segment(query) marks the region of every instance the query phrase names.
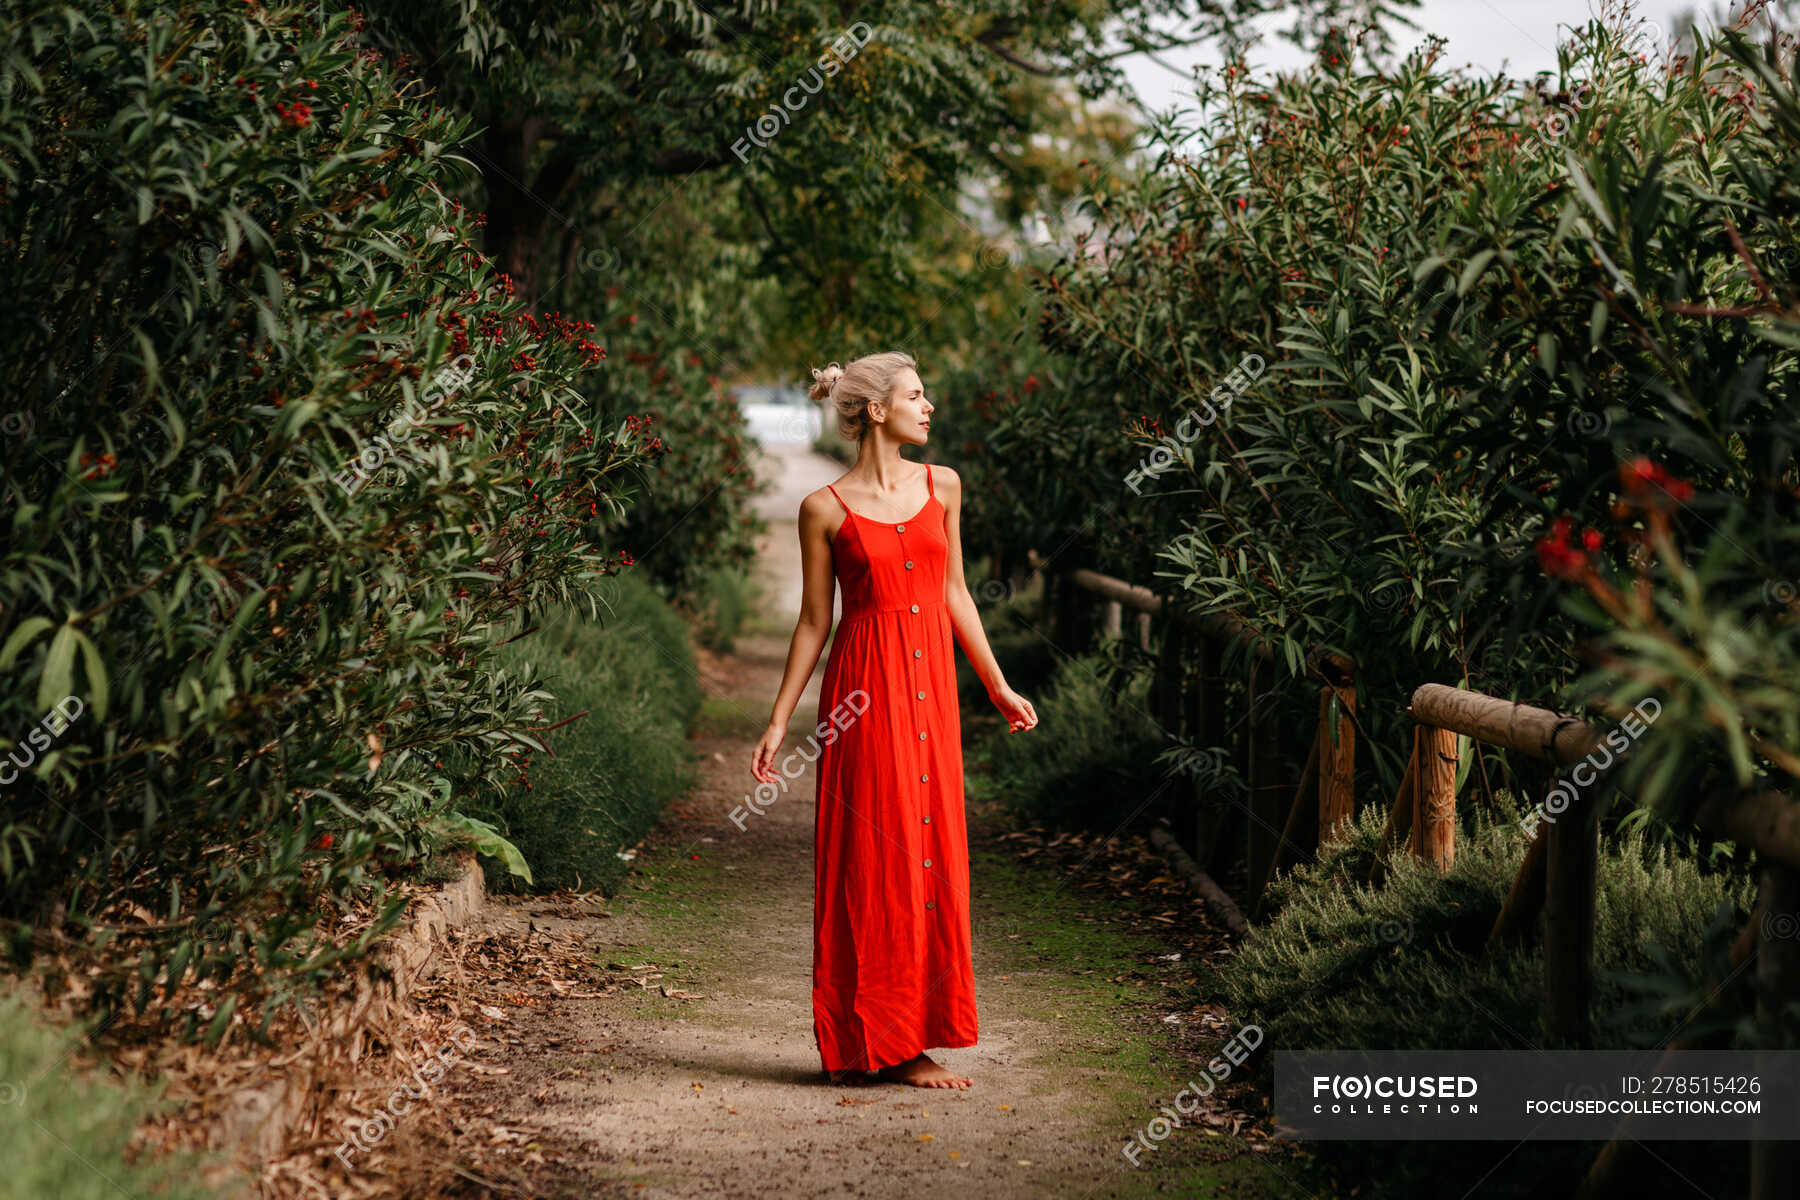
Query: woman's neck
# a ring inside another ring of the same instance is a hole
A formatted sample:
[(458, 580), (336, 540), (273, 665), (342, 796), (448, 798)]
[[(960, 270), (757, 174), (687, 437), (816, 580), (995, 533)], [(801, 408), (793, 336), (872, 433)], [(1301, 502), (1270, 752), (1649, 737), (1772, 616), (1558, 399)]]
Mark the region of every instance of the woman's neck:
[(851, 473), (882, 491), (896, 491), (910, 476), (911, 464), (900, 455), (899, 443), (871, 432), (862, 441), (856, 462)]

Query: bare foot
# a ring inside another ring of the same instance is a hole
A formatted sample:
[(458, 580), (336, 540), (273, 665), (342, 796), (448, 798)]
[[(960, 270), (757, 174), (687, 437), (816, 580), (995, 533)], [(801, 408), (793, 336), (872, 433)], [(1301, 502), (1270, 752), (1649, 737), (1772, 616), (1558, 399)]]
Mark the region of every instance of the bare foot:
[(837, 1086), (868, 1086), (874, 1081), (867, 1071), (859, 1069), (845, 1069), (843, 1070), (827, 1070), (825, 1074), (828, 1085)]
[(972, 1079), (955, 1075), (931, 1059), (926, 1054), (922, 1053), (905, 1062), (882, 1068), (877, 1073), (878, 1078), (885, 1081), (907, 1084), (912, 1086), (963, 1089), (972, 1085)]

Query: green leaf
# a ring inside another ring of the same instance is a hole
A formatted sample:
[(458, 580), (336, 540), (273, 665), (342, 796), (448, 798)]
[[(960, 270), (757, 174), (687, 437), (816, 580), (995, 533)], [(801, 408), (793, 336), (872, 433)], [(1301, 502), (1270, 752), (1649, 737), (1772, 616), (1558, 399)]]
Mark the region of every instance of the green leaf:
[(519, 849), (488, 823), (459, 813), (447, 813), (438, 818), (438, 824), (442, 832), (451, 837), (467, 840), (478, 853), (498, 859), (511, 874), (523, 878), (528, 884), (533, 882), (529, 867)]
[(1459, 295), (1466, 295), (1481, 274), (1497, 255), (1497, 251), (1490, 249), (1478, 253), (1468, 262), (1459, 277), (1456, 290)]
[(46, 617), (34, 616), (22, 621), (0, 649), (0, 671), (10, 668), (20, 651), (40, 633), (52, 627), (55, 623)]
[(65, 623), (58, 630), (50, 645), (39, 681), (36, 706), (40, 711), (47, 710), (73, 694), (73, 666), (79, 634), (73, 625)]
[(107, 713), (109, 698), (109, 681), (98, 648), (92, 640), (77, 630), (76, 634), (83, 657), (87, 701), (91, 703), (97, 718), (104, 718)]

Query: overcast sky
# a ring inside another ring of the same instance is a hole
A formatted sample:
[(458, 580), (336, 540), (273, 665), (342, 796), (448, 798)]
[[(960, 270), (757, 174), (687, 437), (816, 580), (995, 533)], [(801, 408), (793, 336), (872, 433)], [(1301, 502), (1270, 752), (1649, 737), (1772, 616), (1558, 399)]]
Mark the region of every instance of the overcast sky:
[[(1396, 40), (1402, 53), (1415, 47), (1429, 32), (1447, 38), (1445, 65), (1471, 64), (1490, 73), (1503, 69), (1516, 78), (1555, 67), (1559, 24), (1583, 23), (1597, 4), (1586, 0), (1426, 0), (1410, 13), (1418, 30), (1398, 30)], [(1192, 93), (1179, 75), (1137, 54), (1124, 60), (1130, 82), (1148, 107), (1165, 109), (1174, 104), (1192, 104)], [(1265, 39), (1251, 56), (1252, 64), (1278, 69), (1300, 66), (1305, 57), (1276, 32), (1290, 22), (1277, 17), (1258, 23)], [(1647, 0), (1636, 7), (1639, 17), (1671, 28), (1674, 14), (1695, 7), (1710, 11), (1712, 4)], [(1187, 71), (1196, 63), (1212, 67), (1222, 63), (1217, 47), (1201, 46), (1165, 53), (1162, 60)]]

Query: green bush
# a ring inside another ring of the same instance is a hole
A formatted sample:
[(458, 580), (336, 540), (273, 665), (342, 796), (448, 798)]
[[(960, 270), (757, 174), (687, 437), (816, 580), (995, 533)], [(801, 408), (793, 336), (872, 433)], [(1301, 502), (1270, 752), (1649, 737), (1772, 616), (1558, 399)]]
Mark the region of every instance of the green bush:
[(697, 635), (702, 645), (717, 653), (729, 653), (756, 607), (758, 588), (756, 580), (743, 570), (717, 568), (704, 575), (693, 601), (698, 622)]
[[(495, 648), (542, 606), (579, 597), (615, 568), (606, 547), (633, 469), (654, 457), (639, 421), (583, 400), (576, 382), (605, 356), (584, 322), (524, 312), (474, 245), (480, 223), (444, 194), (468, 168), (454, 152), (470, 125), (425, 101), (358, 38), (355, 12), (292, 4), (178, 0), (153, 5), (25, 0), (0, 17), (0, 373), (8, 382), (0, 489), (9, 526), (0, 550), (0, 727), (6, 739), (55, 738), (0, 795), (0, 914), (20, 955), (43, 938), (108, 941), (91, 993), (100, 1008), (158, 1008), (191, 1031), (203, 1006), (174, 999), (186, 981), (209, 981), (213, 1035), (280, 1002), (383, 931), (393, 904), (348, 948), (324, 936), (331, 906), (372, 900), (449, 836), (456, 801), (513, 774), (543, 697), (496, 666)], [(73, 725), (34, 729), (66, 696), (85, 704)]]
[[(1276, 645), (1290, 692), (1308, 691), (1311, 655), (1336, 650), (1356, 662), (1368, 745), (1402, 745), (1408, 718), (1394, 700), (1430, 679), (1544, 703), (1578, 681), (1574, 645), (1598, 626), (1617, 669), (1567, 696), (1616, 712), (1657, 691), (1666, 713), (1626, 768), (1638, 797), (1674, 813), (1702, 791), (1685, 785), (1714, 768), (1751, 787), (1772, 766), (1779, 786), (1800, 772), (1800, 635), (1793, 567), (1800, 530), (1800, 356), (1793, 298), (1800, 285), (1800, 101), (1791, 42), (1754, 46), (1720, 34), (1666, 53), (1630, 21), (1602, 20), (1565, 30), (1556, 71), (1528, 82), (1447, 69), (1437, 42), (1388, 70), (1341, 41), (1306, 69), (1266, 78), (1235, 65), (1201, 81), (1201, 121), (1150, 138), (1158, 169), (1145, 181), (1095, 179), (1101, 255), (1077, 245), (1040, 282), (1039, 340), (1061, 360), (1027, 386), (992, 378), (976, 493), (1006, 495), (980, 534), (1162, 588), (1188, 604), (1233, 613)], [(1623, 573), (1640, 562), (1652, 528), (1621, 469), (1643, 459), (1667, 469), (1672, 555), (1648, 577), (1654, 612), (1605, 611), (1547, 577), (1533, 544), (1594, 528), (1593, 564)], [(1363, 770), (1390, 795), (1404, 762), (1390, 751)], [(1263, 361), (1248, 388), (1223, 387), (1248, 354)]]
[[(989, 785), (1010, 806), (1033, 819), (1060, 825), (1094, 823), (1109, 829), (1134, 811), (1164, 780), (1153, 760), (1167, 742), (1147, 715), (1148, 679), (1140, 673), (1121, 673), (1104, 651), (1059, 662), (1044, 688), (1027, 691), (1029, 680), (1008, 675), (1008, 682), (1032, 699), (1040, 724), (1028, 734), (1008, 734), (1003, 728), (987, 742)], [(978, 698), (969, 703), (989, 704), (984, 692)]]
[[(645, 579), (630, 573), (617, 577), (605, 592), (602, 619), (569, 609), (557, 610), (537, 632), (503, 649), (501, 656), (513, 670), (555, 692), (557, 702), (542, 714), (544, 727), (587, 713), (545, 737), (554, 754), (535, 753), (522, 763), (520, 774), (491, 797), (471, 802), (471, 811), (494, 822), (522, 852), (539, 888), (573, 887), (609, 889), (630, 867), (617, 856), (642, 838), (669, 800), (690, 786), (693, 774), (686, 734), (699, 710), (701, 695), (686, 624)], [(489, 865), (491, 885), (510, 890), (517, 882)]]
[[(1462, 823), (1453, 869), (1443, 874), (1404, 851), (1391, 857), (1388, 877), (1379, 889), (1365, 886), (1386, 814), (1369, 809), (1340, 842), (1271, 885), (1270, 900), (1280, 908), (1201, 986), (1233, 1013), (1233, 1021), (1261, 1026), (1271, 1049), (1537, 1049), (1557, 1046), (1543, 1024), (1544, 968), (1541, 946), (1482, 955), (1483, 944), (1528, 847), (1505, 793), (1495, 815), (1477, 814)], [(1635, 832), (1605, 839), (1599, 864), (1595, 936), (1595, 1049), (1632, 1049), (1663, 1044), (1682, 1015), (1644, 1002), (1641, 976), (1665, 972), (1668, 960), (1691, 964), (1716, 958), (1715, 912), (1735, 913), (1740, 925), (1753, 899), (1753, 882), (1740, 873), (1708, 871), (1690, 857)], [(1481, 1177), (1481, 1196), (1533, 1196), (1545, 1177), (1578, 1178), (1598, 1147), (1587, 1143), (1533, 1143), (1531, 1156), (1513, 1156), (1511, 1144), (1317, 1143), (1315, 1149), (1320, 1176), (1352, 1181), (1368, 1196), (1418, 1196), (1450, 1170), (1460, 1179)], [(1744, 1169), (1740, 1143), (1724, 1154), (1702, 1143), (1654, 1148), (1670, 1162), (1702, 1164), (1709, 1177), (1730, 1178)]]
[[(1521, 1049), (1554, 1044), (1541, 1019), (1545, 983), (1541, 946), (1482, 954), (1484, 942), (1528, 847), (1505, 793), (1497, 814), (1476, 813), (1463, 824), (1452, 870), (1442, 873), (1405, 851), (1392, 856), (1385, 882), (1374, 889), (1365, 884), (1386, 816), (1377, 808), (1366, 809), (1345, 838), (1270, 886), (1275, 918), (1251, 935), (1219, 972), (1217, 984), (1234, 1014), (1263, 1026), (1273, 1046), (1288, 1049)], [(1741, 874), (1708, 871), (1690, 857), (1633, 832), (1606, 839), (1598, 872), (1595, 933), (1596, 1007), (1612, 1015), (1596, 1030), (1597, 1048), (1631, 1048), (1669, 1033), (1668, 1020), (1637, 1008), (1626, 976), (1659, 967), (1658, 945), (1680, 959), (1698, 957), (1712, 916), (1722, 903), (1748, 910), (1754, 885)]]
[(39, 1014), (11, 991), (0, 998), (0, 1151), (6, 1165), (5, 1195), (20, 1197), (55, 1197), (59, 1200), (110, 1200), (122, 1196), (175, 1200), (207, 1200), (217, 1194), (195, 1178), (199, 1160), (190, 1155), (177, 1155), (161, 1161), (147, 1161), (130, 1149), (134, 1133), (155, 1102), (141, 1087), (89, 1078), (70, 1065), (81, 1037), (73, 1031), (42, 1028)]

